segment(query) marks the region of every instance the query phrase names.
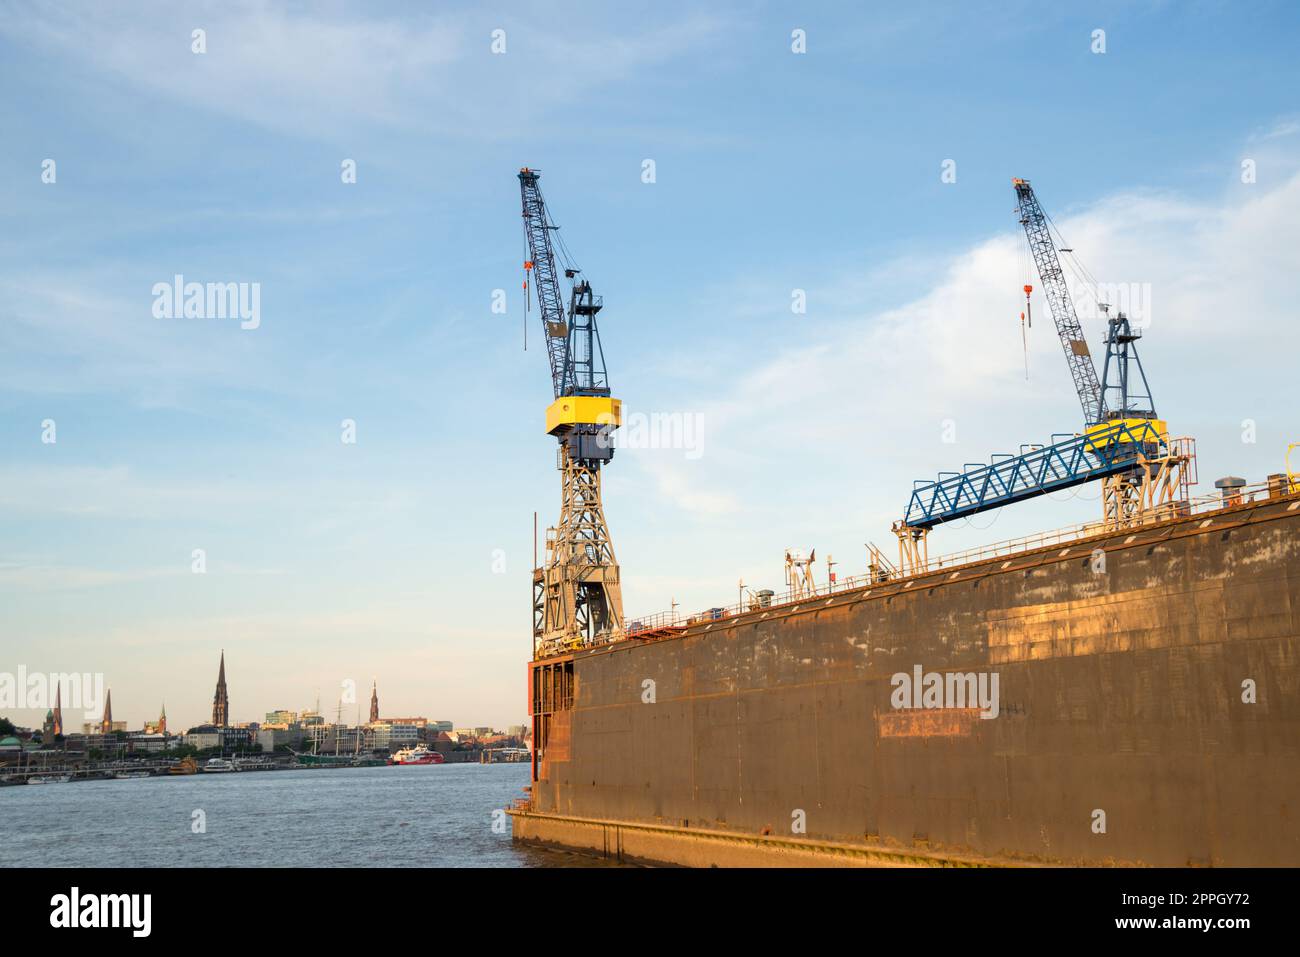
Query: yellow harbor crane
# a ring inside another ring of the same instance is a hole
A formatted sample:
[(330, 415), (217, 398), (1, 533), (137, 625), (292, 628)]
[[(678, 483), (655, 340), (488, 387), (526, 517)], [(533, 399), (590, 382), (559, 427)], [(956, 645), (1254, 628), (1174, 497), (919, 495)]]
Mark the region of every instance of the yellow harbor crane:
[[(552, 377), (554, 398), (546, 413), (546, 431), (559, 441), (557, 466), (562, 475), (562, 496), (559, 522), (547, 531), (545, 561), (534, 572), (534, 650), (538, 657), (623, 637), (623, 614), (619, 572), (601, 501), (601, 467), (613, 458), (612, 433), (621, 423), (621, 402), (610, 392), (596, 318), (603, 305), (572, 260), (550, 217), (538, 184), (539, 171), (523, 167), (518, 174), (521, 189), (523, 222), (529, 257), (524, 263), (526, 298), (530, 287), (540, 309)], [(556, 265), (557, 247), (564, 262), (564, 276), (570, 283), (568, 306), (563, 305)]]

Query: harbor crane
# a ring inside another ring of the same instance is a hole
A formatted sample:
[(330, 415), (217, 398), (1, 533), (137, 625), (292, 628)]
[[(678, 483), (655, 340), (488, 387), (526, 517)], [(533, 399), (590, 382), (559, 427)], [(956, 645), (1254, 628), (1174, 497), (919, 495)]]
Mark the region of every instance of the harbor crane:
[[(555, 397), (546, 412), (546, 431), (559, 441), (557, 468), (563, 477), (559, 523), (547, 531), (545, 559), (533, 574), (533, 625), (535, 654), (551, 654), (617, 639), (623, 635), (623, 614), (619, 570), (601, 502), (601, 468), (613, 459), (612, 433), (621, 423), (621, 402), (610, 389), (596, 320), (604, 304), (572, 260), (548, 211), (538, 183), (540, 171), (523, 167), (518, 174), (528, 258), (524, 263), (526, 300), (530, 286), (539, 308)], [(562, 296), (556, 262), (557, 246), (562, 255), (564, 277), (570, 282), (567, 311)]]
[[(930, 529), (942, 523), (1095, 480), (1102, 481), (1103, 525), (1114, 528), (1152, 520), (1175, 510), (1188, 499), (1188, 487), (1194, 483), (1194, 443), (1190, 438), (1170, 439), (1166, 422), (1158, 418), (1136, 346), (1140, 334), (1121, 310), (1111, 316), (1108, 304), (1098, 303), (1107, 320), (1105, 364), (1099, 380), (1062, 268), (1051, 224), (1027, 179), (1013, 179), (1020, 218), (1084, 416), (1081, 432), (1053, 435), (1050, 445), (1023, 444), (1018, 454), (996, 455), (990, 464), (967, 465), (962, 472), (943, 472), (935, 481), (916, 481), (905, 516), (892, 527), (900, 544), (900, 561), (904, 569), (924, 567), (928, 560), (926, 539)], [(1033, 287), (1025, 286), (1027, 299)]]

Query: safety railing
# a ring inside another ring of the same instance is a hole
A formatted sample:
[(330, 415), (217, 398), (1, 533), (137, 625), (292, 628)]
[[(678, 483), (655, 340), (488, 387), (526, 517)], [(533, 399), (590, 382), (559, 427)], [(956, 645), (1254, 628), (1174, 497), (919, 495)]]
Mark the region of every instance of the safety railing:
[[(932, 558), (904, 575), (893, 574), (884, 581), (901, 581), (942, 570), (947, 570), (1051, 546), (1062, 545), (1099, 535), (1138, 529), (1176, 517), (1190, 516), (1267, 498), (1300, 494), (1300, 486), (1280, 475), (1278, 481), (1259, 483), (1172, 503), (1165, 511), (1117, 528), (1096, 520), (949, 553)], [(634, 638), (663, 629), (684, 627), (702, 622), (721, 621), (738, 615), (801, 604), (882, 583), (881, 575), (870, 572), (842, 579), (830, 584), (815, 585), (812, 594), (791, 590), (760, 600), (756, 598), (688, 614), (675, 610), (629, 619), (624, 636)]]

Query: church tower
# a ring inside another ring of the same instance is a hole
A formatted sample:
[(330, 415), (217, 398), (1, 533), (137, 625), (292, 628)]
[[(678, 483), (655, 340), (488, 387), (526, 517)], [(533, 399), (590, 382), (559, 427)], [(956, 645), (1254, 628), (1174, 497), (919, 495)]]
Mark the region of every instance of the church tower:
[(218, 728), (227, 727), (229, 723), (229, 705), (224, 664), (224, 649), (222, 651), (218, 679), (213, 701), (212, 724)]
[(372, 724), (379, 721), (379, 707), (377, 695), (377, 680), (372, 685), (372, 695), (370, 705), (370, 711), (369, 720)]
[(52, 712), (52, 735), (61, 735), (64, 733), (63, 726), (63, 720), (61, 710), (61, 683), (56, 683), (56, 698)]
[(110, 734), (112, 730), (111, 691), (110, 688), (106, 694), (105, 704), (102, 719), (100, 725), (100, 734)]

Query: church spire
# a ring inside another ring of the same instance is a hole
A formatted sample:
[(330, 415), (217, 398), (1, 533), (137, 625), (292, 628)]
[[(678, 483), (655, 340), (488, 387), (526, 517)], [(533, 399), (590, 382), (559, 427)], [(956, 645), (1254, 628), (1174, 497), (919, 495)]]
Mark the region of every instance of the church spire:
[(372, 683), (372, 695), (370, 705), (370, 714), (369, 719), (371, 723), (375, 723), (379, 721), (379, 707), (377, 693), (377, 680)]
[(100, 730), (102, 734), (109, 734), (112, 730), (111, 688), (106, 693), (105, 704), (101, 722)]
[(61, 683), (56, 682), (56, 698), (52, 714), (52, 733), (56, 735), (63, 735), (63, 722), (61, 710)]
[(221, 655), (218, 679), (213, 701), (212, 724), (218, 727), (227, 727), (229, 723), (229, 705), (224, 664), (224, 648)]

